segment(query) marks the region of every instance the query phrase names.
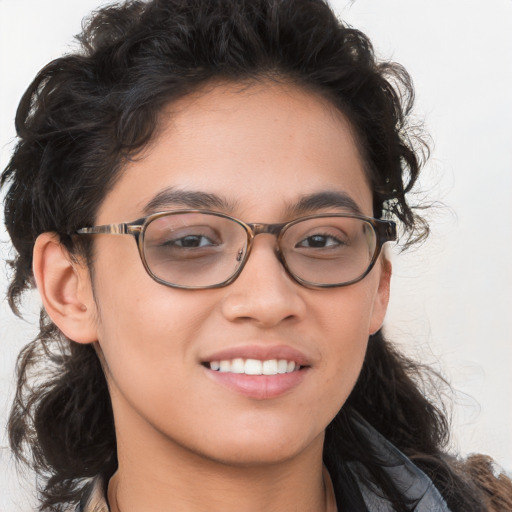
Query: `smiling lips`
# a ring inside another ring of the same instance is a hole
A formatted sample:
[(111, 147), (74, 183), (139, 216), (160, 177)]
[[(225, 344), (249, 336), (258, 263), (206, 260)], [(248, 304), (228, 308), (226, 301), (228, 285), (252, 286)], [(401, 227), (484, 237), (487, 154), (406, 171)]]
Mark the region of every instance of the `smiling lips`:
[(300, 365), (294, 361), (283, 359), (270, 359), (263, 361), (256, 359), (251, 359), (235, 358), (231, 360), (226, 359), (218, 361), (211, 361), (209, 364), (209, 369), (223, 373), (227, 373), (251, 375), (276, 375), (290, 373), (300, 369)]
[(276, 398), (290, 391), (301, 383), (309, 371), (311, 363), (304, 354), (288, 346), (266, 346), (259, 345), (233, 348), (216, 353), (204, 361), (203, 365), (209, 377), (222, 386), (248, 397), (260, 400)]

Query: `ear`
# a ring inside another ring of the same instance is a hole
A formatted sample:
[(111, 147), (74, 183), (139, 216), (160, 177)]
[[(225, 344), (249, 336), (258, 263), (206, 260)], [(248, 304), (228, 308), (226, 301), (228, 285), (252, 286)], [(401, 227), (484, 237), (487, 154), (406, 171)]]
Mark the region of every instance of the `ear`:
[(96, 319), (96, 309), (88, 270), (86, 266), (73, 259), (66, 248), (61, 244), (58, 235), (54, 233), (43, 233), (36, 240), (33, 253), (33, 273), (45, 310), (55, 324), (65, 336), (76, 342), (85, 344), (95, 342), (97, 338)]
[(370, 335), (374, 334), (382, 327), (388, 306), (390, 294), (390, 283), (392, 271), (392, 266), (390, 260), (385, 256), (381, 256), (379, 284), (374, 300), (369, 333)]

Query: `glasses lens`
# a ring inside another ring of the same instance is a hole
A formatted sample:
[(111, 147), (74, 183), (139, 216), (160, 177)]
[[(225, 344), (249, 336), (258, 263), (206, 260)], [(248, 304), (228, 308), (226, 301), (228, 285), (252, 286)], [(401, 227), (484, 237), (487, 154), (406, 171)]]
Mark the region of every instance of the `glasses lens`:
[(281, 250), (290, 272), (300, 279), (313, 284), (324, 285), (345, 284), (357, 279), (367, 271), (373, 260), (377, 245), (376, 233), (371, 223), (361, 219), (346, 217), (319, 217), (298, 222), (290, 226), (283, 235), (281, 242)]
[(170, 284), (191, 287), (199, 287), (212, 286), (226, 281), (236, 273), (240, 266), (247, 248), (248, 238), (245, 229), (234, 220), (212, 214), (198, 213), (188, 213), (174, 214), (170, 213), (155, 219), (146, 226), (143, 243), (146, 264), (155, 277)]

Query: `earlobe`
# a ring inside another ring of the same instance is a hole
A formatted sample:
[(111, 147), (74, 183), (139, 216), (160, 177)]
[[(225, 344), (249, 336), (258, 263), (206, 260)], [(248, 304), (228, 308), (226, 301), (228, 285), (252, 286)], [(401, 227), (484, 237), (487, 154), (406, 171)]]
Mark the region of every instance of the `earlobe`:
[(382, 257), (378, 289), (375, 297), (370, 325), (370, 335), (374, 334), (381, 328), (384, 321), (389, 301), (390, 293), (390, 283), (392, 271), (392, 265), (388, 258)]
[(37, 239), (34, 247), (33, 258), (33, 271), (37, 287), (42, 299), (46, 312), (66, 337), (78, 343), (91, 343), (97, 340), (96, 324), (94, 313), (94, 303), (88, 270), (85, 265), (82, 265), (73, 259), (67, 250), (60, 242), (58, 235), (54, 233), (43, 233)]

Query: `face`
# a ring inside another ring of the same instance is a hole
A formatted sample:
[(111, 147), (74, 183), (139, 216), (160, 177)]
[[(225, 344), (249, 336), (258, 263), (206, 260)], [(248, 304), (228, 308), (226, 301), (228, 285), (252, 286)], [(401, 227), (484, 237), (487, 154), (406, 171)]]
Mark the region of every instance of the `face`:
[[(292, 458), (310, 447), (321, 447), (324, 429), (344, 403), (360, 372), (369, 334), (380, 328), (386, 308), (389, 276), (380, 262), (363, 281), (343, 288), (307, 289), (291, 279), (275, 256), (275, 236), (262, 234), (255, 239), (250, 257), (238, 280), (223, 289), (184, 290), (167, 287), (152, 280), (145, 271), (132, 236), (96, 236), (93, 285), (95, 303), (87, 306), (95, 313), (98, 344), (112, 396), (119, 439), (139, 439), (148, 451), (155, 446), (229, 464), (261, 464)], [(247, 88), (221, 85), (168, 106), (157, 139), (141, 156), (130, 163), (100, 209), (96, 224), (128, 222), (153, 212), (202, 206), (182, 192), (201, 192), (217, 199), (207, 207), (249, 222), (276, 223), (289, 221), (298, 216), (297, 203), (306, 196), (330, 192), (349, 197), (363, 214), (372, 216), (372, 196), (350, 127), (342, 115), (317, 96), (287, 85), (259, 85)], [(294, 361), (301, 368), (281, 375), (259, 376), (213, 371), (210, 362), (237, 359)], [(350, 212), (344, 202), (331, 201), (305, 213)]]

